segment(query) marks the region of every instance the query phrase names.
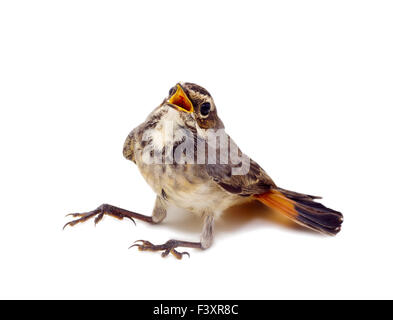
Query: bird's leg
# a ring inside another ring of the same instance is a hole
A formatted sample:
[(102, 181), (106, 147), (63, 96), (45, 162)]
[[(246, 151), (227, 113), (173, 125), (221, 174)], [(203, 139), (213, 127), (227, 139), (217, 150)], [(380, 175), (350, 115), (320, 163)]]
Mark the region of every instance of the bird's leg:
[(154, 223), (159, 223), (164, 220), (167, 214), (168, 204), (166, 200), (163, 197), (159, 196), (158, 196), (156, 197), (155, 206), (153, 210), (152, 219), (153, 224)]
[(135, 223), (134, 219), (141, 220), (150, 223), (158, 223), (162, 221), (166, 216), (166, 212), (167, 206), (166, 201), (161, 198), (158, 195), (156, 201), (152, 216), (148, 216), (124, 209), (107, 204), (103, 204), (94, 210), (84, 213), (73, 213), (66, 216), (70, 216), (78, 218), (69, 222), (64, 225), (63, 229), (67, 226), (73, 226), (79, 223), (84, 222), (94, 217), (95, 217), (94, 222), (96, 224), (101, 221), (104, 215), (108, 215), (116, 218), (122, 220), (123, 218), (127, 218), (131, 220)]
[(214, 239), (214, 215), (211, 213), (209, 213), (204, 216), (204, 223), (202, 232), (200, 240), (202, 248), (205, 249), (209, 248), (212, 244)]
[(162, 251), (161, 256), (165, 257), (169, 255), (169, 253), (173, 254), (176, 258), (181, 259), (185, 255), (189, 256), (189, 252), (180, 252), (175, 249), (181, 247), (193, 248), (202, 249), (207, 249), (212, 245), (214, 236), (214, 218), (212, 214), (210, 214), (205, 216), (204, 220), (204, 224), (200, 242), (193, 242), (178, 240), (170, 240), (164, 243), (165, 244), (155, 245), (148, 241), (144, 240), (138, 240), (130, 247), (138, 247), (139, 250), (144, 251)]

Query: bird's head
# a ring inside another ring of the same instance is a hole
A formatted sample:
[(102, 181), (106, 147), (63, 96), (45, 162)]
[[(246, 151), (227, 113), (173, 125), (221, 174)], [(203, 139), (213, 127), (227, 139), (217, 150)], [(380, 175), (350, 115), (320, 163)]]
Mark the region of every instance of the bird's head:
[(201, 129), (216, 129), (223, 128), (223, 125), (217, 114), (217, 110), (213, 99), (208, 91), (201, 86), (191, 83), (178, 83), (169, 90), (169, 95), (166, 100), (166, 104), (174, 108), (179, 112), (183, 113), (194, 120)]

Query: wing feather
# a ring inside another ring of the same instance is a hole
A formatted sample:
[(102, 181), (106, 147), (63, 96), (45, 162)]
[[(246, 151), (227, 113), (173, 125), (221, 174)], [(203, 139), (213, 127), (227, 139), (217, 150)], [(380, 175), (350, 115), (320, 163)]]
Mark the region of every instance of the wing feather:
[[(250, 165), (247, 173), (242, 175), (233, 174), (234, 169), (239, 168), (243, 163), (233, 163), (230, 158), (227, 164), (207, 164), (206, 169), (209, 176), (219, 185), (225, 190), (231, 193), (238, 194), (242, 196), (247, 196), (259, 194), (266, 192), (276, 185), (267, 173), (253, 160), (241, 152), (238, 147), (239, 158), (243, 161), (249, 161)], [(237, 145), (228, 137), (230, 139), (232, 147)], [(215, 159), (219, 159), (218, 155)]]

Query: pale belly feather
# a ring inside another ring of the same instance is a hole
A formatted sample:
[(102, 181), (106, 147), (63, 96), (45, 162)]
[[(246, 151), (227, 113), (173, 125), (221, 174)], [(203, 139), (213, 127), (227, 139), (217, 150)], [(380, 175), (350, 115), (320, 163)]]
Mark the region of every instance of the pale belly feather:
[(201, 172), (198, 172), (197, 166), (189, 165), (184, 170), (184, 166), (156, 165), (151, 166), (142, 164), (139, 167), (142, 174), (147, 182), (158, 195), (162, 195), (164, 189), (168, 202), (177, 207), (199, 215), (209, 212), (214, 213), (215, 216), (218, 216), (224, 211), (231, 206), (245, 202), (247, 201), (239, 196), (227, 192), (219, 187), (213, 180), (206, 176), (201, 176)]

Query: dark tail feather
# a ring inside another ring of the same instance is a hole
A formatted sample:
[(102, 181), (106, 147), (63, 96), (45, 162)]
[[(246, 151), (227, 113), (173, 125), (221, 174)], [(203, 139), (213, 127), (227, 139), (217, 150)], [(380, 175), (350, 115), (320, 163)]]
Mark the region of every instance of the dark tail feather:
[(254, 197), (269, 207), (279, 211), (296, 222), (317, 231), (331, 235), (335, 235), (340, 231), (343, 220), (343, 215), (339, 212), (326, 207), (320, 203), (313, 201), (320, 198), (279, 188)]

